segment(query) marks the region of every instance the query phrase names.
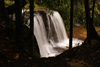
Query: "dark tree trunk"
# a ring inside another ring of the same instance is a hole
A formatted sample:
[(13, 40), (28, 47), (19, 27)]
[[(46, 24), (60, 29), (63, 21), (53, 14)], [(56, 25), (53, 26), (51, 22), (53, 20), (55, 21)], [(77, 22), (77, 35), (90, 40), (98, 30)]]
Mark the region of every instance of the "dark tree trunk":
[(30, 4), (30, 31), (31, 37), (30, 35), (31, 41), (30, 47), (31, 57), (33, 53), (33, 49), (34, 39), (34, 27), (33, 16), (34, 8), (33, 10), (34, 5), (33, 4), (33, 0), (29, 0)]
[(94, 14), (94, 10), (95, 0), (93, 4), (92, 16), (92, 20), (90, 17), (90, 11), (89, 4), (89, 0), (85, 0), (85, 6), (86, 18), (86, 23), (87, 27), (86, 25), (87, 31), (87, 42), (90, 43), (91, 41), (91, 39), (98, 38), (98, 35), (93, 25), (93, 20)]
[(23, 47), (22, 38), (23, 32), (22, 34), (23, 29), (23, 25), (22, 16), (22, 11), (21, 4), (21, 0), (15, 0), (15, 10), (16, 8), (15, 13), (16, 25), (16, 44), (18, 48), (18, 49), (22, 49)]
[(94, 16), (94, 12), (95, 4), (95, 0), (93, 0), (93, 4), (92, 13), (92, 18), (91, 22), (93, 23)]
[(69, 49), (72, 48), (72, 44), (73, 32), (73, 0), (71, 0), (71, 4), (70, 15), (70, 36), (69, 45)]
[(92, 39), (97, 38), (98, 38), (98, 35), (93, 25), (94, 13), (95, 4), (95, 0), (93, 0), (93, 4), (92, 13), (92, 19), (90, 19), (91, 24), (90, 27), (90, 33), (93, 33), (89, 36), (91, 36), (91, 38), (94, 38)]
[(87, 41), (90, 42), (90, 23), (91, 25), (90, 20), (90, 15), (89, 4), (89, 0), (85, 0), (85, 7), (86, 19), (86, 23), (87, 35)]
[(0, 24), (3, 20), (4, 21), (8, 20), (8, 16), (6, 11), (5, 6), (4, 0), (0, 0)]
[[(13, 5), (11, 5), (7, 7), (6, 8), (8, 14), (12, 14), (15, 13), (16, 10), (15, 5), (14, 3)], [(19, 7), (23, 8), (27, 3), (26, 0), (21, 0), (20, 3), (21, 1), (21, 6)]]

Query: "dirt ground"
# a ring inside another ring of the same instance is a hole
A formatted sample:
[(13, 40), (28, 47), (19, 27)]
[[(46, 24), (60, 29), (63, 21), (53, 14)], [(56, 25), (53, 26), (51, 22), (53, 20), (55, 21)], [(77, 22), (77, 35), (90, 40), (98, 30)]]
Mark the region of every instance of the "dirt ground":
[[(6, 37), (7, 38), (3, 38), (1, 35), (0, 37), (0, 44), (1, 42), (0, 47), (0, 67), (100, 67), (100, 38), (92, 40), (91, 43), (92, 44), (85, 42), (81, 45), (82, 46), (77, 47), (67, 50), (61, 54), (55, 57), (45, 58), (32, 59), (31, 57), (26, 57), (22, 51), (17, 52), (15, 51), (14, 50), (14, 45), (12, 48), (12, 44), (14, 44), (13, 36), (11, 39), (10, 39)], [(75, 26), (73, 30), (73, 37), (76, 38), (80, 39), (85, 40), (86, 36), (86, 31), (85, 27), (81, 26), (83, 27), (77, 27)], [(98, 27), (96, 27), (96, 29), (98, 33), (99, 35), (100, 33), (100, 28)]]

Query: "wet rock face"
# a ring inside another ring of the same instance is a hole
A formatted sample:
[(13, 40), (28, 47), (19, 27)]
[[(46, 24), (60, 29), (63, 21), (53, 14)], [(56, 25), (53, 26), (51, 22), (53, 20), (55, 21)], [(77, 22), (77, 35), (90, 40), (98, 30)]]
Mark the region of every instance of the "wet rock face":
[(45, 11), (37, 11), (42, 17), (44, 23), (46, 28), (47, 28), (47, 19), (46, 12), (48, 11), (43, 10)]
[(42, 18), (46, 28), (48, 27), (47, 21), (48, 23), (47, 17), (47, 13), (50, 13), (50, 11), (44, 10), (36, 10), (35, 9), (34, 14), (40, 14)]
[[(47, 38), (53, 37), (52, 36), (52, 34), (50, 35), (48, 35), (49, 31), (49, 23), (51, 27), (52, 25), (52, 32), (54, 36), (55, 34), (55, 41), (58, 42), (56, 34), (54, 27), (55, 26), (51, 23), (49, 22), (53, 22), (51, 21), (52, 19), (51, 20), (50, 15), (51, 11), (45, 10), (35, 10), (34, 13), (34, 15), (38, 14), (42, 17), (45, 27), (47, 35), (47, 36), (51, 36)], [(49, 17), (49, 21), (48, 19)], [(50, 41), (49, 40), (49, 42), (50, 42)]]

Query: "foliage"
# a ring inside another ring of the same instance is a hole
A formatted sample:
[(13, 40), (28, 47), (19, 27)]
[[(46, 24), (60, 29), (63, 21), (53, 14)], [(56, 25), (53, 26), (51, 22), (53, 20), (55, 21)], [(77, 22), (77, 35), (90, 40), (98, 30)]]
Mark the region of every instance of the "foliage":
[(96, 25), (100, 25), (100, 20), (99, 22), (100, 16), (100, 2), (99, 0), (97, 4), (96, 2), (95, 8), (94, 21), (95, 26)]
[[(68, 0), (54, 0), (56, 1), (50, 0), (42, 0), (41, 4), (38, 4), (43, 6), (45, 7), (51, 9), (49, 10), (54, 10), (58, 11), (61, 15), (64, 21), (65, 26), (67, 31), (69, 31), (69, 29), (70, 25), (69, 27), (70, 19), (70, 1)], [(74, 1), (74, 23), (80, 23), (84, 25), (85, 25), (86, 21), (85, 23), (85, 14), (84, 1), (81, 1), (77, 0), (77, 1), (78, 2)], [(37, 5), (38, 3), (38, 1), (36, 1)], [(39, 1), (39, 3), (40, 3), (40, 2)]]
[(83, 25), (87, 24), (86, 23), (85, 18), (85, 10), (84, 3), (85, 2), (81, 1), (76, 2), (78, 3), (74, 2), (74, 23), (79, 23)]
[(29, 9), (29, 1), (26, 2), (28, 2), (24, 7), (25, 9)]
[[(36, 3), (40, 5), (38, 6), (42, 6), (46, 8), (46, 9), (49, 8), (49, 10), (53, 10), (58, 11), (61, 15), (64, 21), (65, 27), (67, 25), (69, 27), (68, 25), (70, 21), (70, 1), (68, 0), (43, 0), (40, 2), (35, 0)], [(67, 27), (67, 29), (68, 29), (68, 28)]]
[[(35, 0), (35, 3), (39, 5), (40, 6), (42, 6), (46, 8), (46, 9), (49, 8), (50, 10), (54, 10), (59, 11), (59, 12), (61, 15), (64, 21), (65, 26), (67, 30), (69, 29), (70, 17), (70, 0), (44, 0), (38, 1), (40, 0)], [(74, 23), (79, 23), (83, 25), (86, 25), (85, 12), (85, 6), (84, 8), (85, 4), (84, 6), (84, 0), (76, 0), (78, 1), (74, 0), (74, 16), (73, 20), (74, 18)], [(99, 9), (100, 5), (100, 1), (98, 0), (96, 0), (95, 8), (94, 21), (95, 22), (97, 22), (93, 24), (97, 25), (100, 24), (99, 17), (100, 19), (100, 7)], [(93, 0), (90, 0), (90, 5), (89, 5), (91, 10), (90, 11), (92, 15), (92, 12)]]
[[(24, 8), (26, 9), (30, 9), (29, 8), (30, 5), (28, 0), (27, 1), (27, 3)], [(34, 0), (34, 7), (38, 7), (38, 6)]]
[(15, 1), (6, 0), (5, 1), (5, 6), (9, 6), (15, 3), (13, 2)]
[(40, 58), (40, 54), (36, 51), (33, 52), (33, 57), (36, 58)]
[[(70, 1), (68, 0), (53, 0), (55, 1), (51, 0), (44, 0), (38, 1), (40, 0), (35, 0), (34, 3), (34, 7), (37, 7), (42, 6), (46, 8), (46, 9), (49, 8), (50, 10), (54, 10), (58, 11), (61, 15), (64, 21), (65, 26), (68, 31), (69, 27), (68, 29), (69, 26), (68, 26), (70, 22)], [(86, 25), (85, 16), (85, 15), (84, 0), (81, 1), (80, 0), (74, 1), (74, 23), (79, 23), (83, 25)], [(94, 18), (94, 22), (97, 22), (93, 24), (97, 25), (100, 24), (99, 17), (100, 19), (100, 10), (99, 5), (100, 7), (100, 1), (98, 0), (97, 1), (95, 5), (95, 11)], [(5, 5), (8, 6), (14, 4), (14, 1), (6, 0), (5, 1)], [(24, 8), (27, 9), (29, 9), (29, 3), (28, 0), (27, 1), (28, 3), (26, 4)], [(92, 2), (94, 1), (90, 1), (90, 8), (92, 8)], [(92, 10), (89, 11), (92, 13)]]
[(35, 3), (37, 2), (34, 2), (34, 7), (38, 7), (39, 6)]

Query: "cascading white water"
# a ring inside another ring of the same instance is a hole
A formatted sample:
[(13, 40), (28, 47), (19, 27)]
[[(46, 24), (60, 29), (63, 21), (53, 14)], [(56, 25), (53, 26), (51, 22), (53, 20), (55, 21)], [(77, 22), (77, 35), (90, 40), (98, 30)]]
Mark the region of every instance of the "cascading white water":
[[(66, 50), (69, 45), (69, 38), (67, 37), (67, 33), (66, 33), (62, 18), (61, 18), (60, 14), (56, 11), (55, 12), (54, 10), (52, 15), (50, 15), (50, 12), (48, 12), (46, 13), (47, 21), (46, 19), (47, 23), (47, 27), (45, 27), (45, 22), (44, 24), (43, 17), (42, 18), (41, 14), (37, 13), (34, 14), (34, 34), (36, 38), (39, 48), (41, 56), (42, 57), (48, 57), (55, 56), (60, 54)], [(82, 43), (82, 41), (74, 38), (73, 41), (73, 47), (77, 46), (76, 45), (76, 44), (81, 43)]]
[[(39, 12), (35, 13), (34, 14), (34, 34), (37, 41), (41, 57), (51, 57), (56, 56), (60, 54), (66, 50), (68, 49), (69, 43), (69, 39), (66, 32), (63, 22), (63, 21), (60, 15), (57, 11), (53, 11), (53, 14), (50, 15), (50, 12), (46, 11), (41, 10), (44, 12), (45, 12), (46, 16), (47, 19), (44, 20), (48, 22), (46, 23), (47, 25), (45, 26), (45, 21), (44, 23), (43, 17)], [(26, 20), (24, 24), (29, 28), (30, 28), (30, 20), (27, 18), (29, 18), (29, 10), (24, 10), (27, 12), (25, 17), (23, 18), (28, 19), (28, 20), (26, 24)], [(83, 41), (81, 40), (79, 40), (75, 38), (73, 38), (73, 47), (75, 47), (79, 45), (80, 43), (81, 45)], [(15, 16), (14, 18), (11, 19), (15, 20)], [(22, 11), (23, 13), (25, 12), (23, 11)]]
[[(36, 38), (39, 48), (41, 56), (41, 57), (45, 57), (54, 56), (59, 54), (63, 51), (59, 50), (58, 52), (54, 47), (55, 46), (57, 47), (57, 45), (54, 40), (58, 39), (58, 38), (55, 39), (56, 34), (54, 37), (52, 30), (56, 29), (55, 28), (51, 30), (52, 26), (51, 27), (49, 26), (50, 29), (49, 30), (47, 35), (47, 31), (46, 31), (44, 23), (42, 18), (39, 14), (35, 14), (37, 15), (34, 15), (34, 34)], [(58, 33), (56, 31), (53, 32)], [(48, 20), (50, 20), (49, 17)], [(59, 37), (59, 36), (60, 35), (56, 36)], [(57, 43), (59, 43), (58, 41)], [(49, 24), (49, 23), (48, 22), (48, 24)], [(51, 37), (51, 35), (52, 35), (52, 36)], [(60, 40), (61, 39), (59, 39), (59, 40)], [(52, 42), (51, 43), (51, 41), (52, 41)], [(66, 46), (65, 45), (65, 47), (66, 47)], [(63, 48), (63, 50), (64, 50), (64, 49)], [(55, 45), (54, 45), (54, 44), (55, 44)]]

